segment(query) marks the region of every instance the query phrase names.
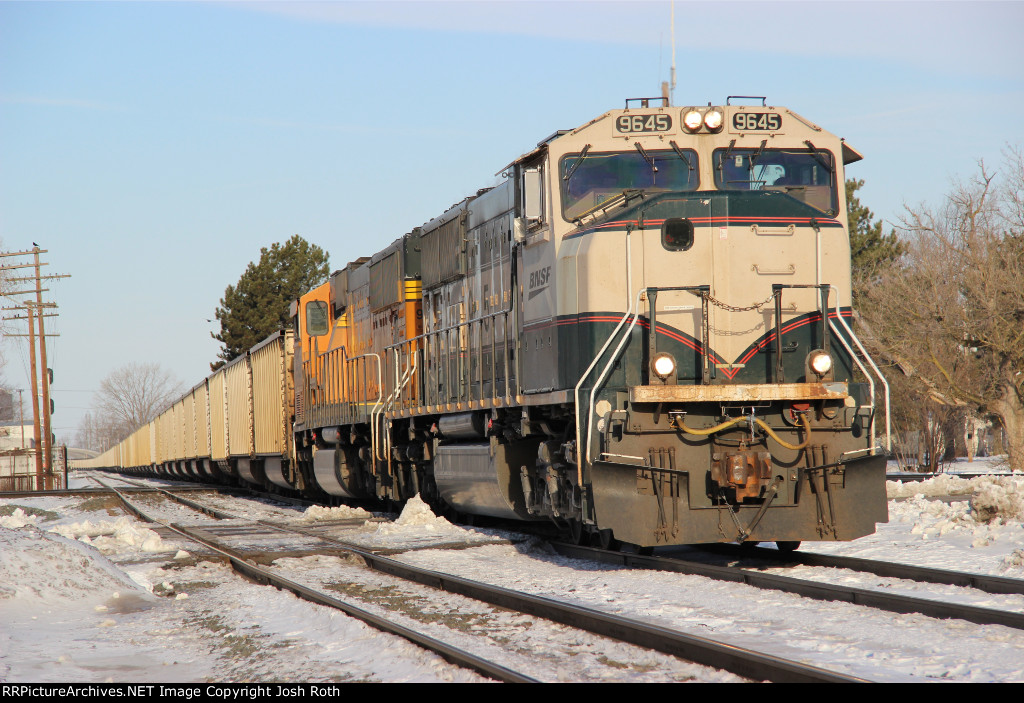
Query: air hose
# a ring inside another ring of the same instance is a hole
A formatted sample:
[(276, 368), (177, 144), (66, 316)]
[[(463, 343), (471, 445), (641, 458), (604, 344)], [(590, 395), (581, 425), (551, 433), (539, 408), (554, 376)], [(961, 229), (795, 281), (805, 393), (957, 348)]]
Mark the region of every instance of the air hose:
[[(798, 451), (807, 447), (810, 441), (812, 429), (805, 413), (801, 413), (800, 418), (806, 433), (806, 439), (799, 445), (790, 444), (777, 435), (771, 427), (759, 418), (754, 417), (754, 422), (764, 430), (774, 440), (786, 449)], [(725, 429), (748, 419), (742, 416), (722, 423), (714, 427), (706, 429), (697, 429), (688, 427), (681, 416), (674, 416), (672, 419), (675, 426), (685, 433), (700, 436), (707, 436)]]

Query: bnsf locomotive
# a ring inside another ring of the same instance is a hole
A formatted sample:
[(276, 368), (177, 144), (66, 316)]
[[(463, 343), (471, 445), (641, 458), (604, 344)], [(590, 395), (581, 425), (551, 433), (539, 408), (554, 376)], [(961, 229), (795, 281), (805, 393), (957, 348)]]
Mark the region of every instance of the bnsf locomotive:
[(91, 465), (219, 477), (328, 497), (401, 501), (419, 493), (435, 506), (468, 514), (557, 523), (578, 539), (650, 546), (721, 541), (774, 541), (789, 549), (803, 540), (848, 540), (870, 533), (887, 518), (883, 455), (875, 447), (888, 425), (882, 379), (850, 329), (850, 251), (843, 166), (862, 157), (842, 140), (786, 108), (732, 103), (720, 107), (672, 107), (660, 99), (633, 100), (574, 129), (556, 132), (502, 169), (500, 185), (478, 191), (372, 256), (356, 260), (292, 304), (293, 329), (282, 331), (203, 381), (157, 419)]

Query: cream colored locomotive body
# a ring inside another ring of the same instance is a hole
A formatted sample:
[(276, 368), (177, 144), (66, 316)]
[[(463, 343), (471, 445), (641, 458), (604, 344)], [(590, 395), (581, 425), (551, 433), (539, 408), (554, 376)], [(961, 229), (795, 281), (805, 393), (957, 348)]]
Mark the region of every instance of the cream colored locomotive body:
[[(288, 370), (283, 387), (282, 413), (267, 424), (250, 418), (236, 430), (231, 407), (257, 410), (259, 393), (230, 367), (209, 379), (165, 426), (212, 423), (208, 436), (153, 445), (179, 448), (187, 467), (218, 467), (222, 475), (328, 497), (403, 500), (419, 493), (439, 509), (512, 519), (554, 521), (576, 538), (650, 546), (713, 541), (775, 541), (790, 547), (802, 540), (854, 539), (887, 519), (883, 455), (877, 446), (887, 440), (883, 380), (849, 328), (851, 291), (844, 165), (862, 157), (842, 140), (789, 109), (764, 104), (675, 108), (645, 99), (606, 113), (575, 129), (557, 132), (501, 170), (499, 185), (479, 191), (380, 251), (352, 263), (293, 304), (295, 360), (290, 339), (270, 366)], [(256, 427), (280, 428), (282, 416), (292, 419), (290, 435), (259, 451)], [(251, 385), (257, 357), (255, 349), (245, 361)], [(175, 466), (172, 456), (152, 462)]]

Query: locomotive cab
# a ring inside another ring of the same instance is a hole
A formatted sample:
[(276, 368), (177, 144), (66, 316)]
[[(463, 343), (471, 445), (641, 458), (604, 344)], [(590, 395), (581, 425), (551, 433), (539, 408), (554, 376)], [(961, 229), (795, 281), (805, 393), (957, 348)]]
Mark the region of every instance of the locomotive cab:
[[(523, 469), (535, 511), (566, 515), (578, 504), (579, 533), (613, 530), (616, 537), (644, 546), (712, 541), (850, 539), (872, 532), (876, 522), (887, 520), (883, 457), (876, 447), (875, 379), (850, 330), (850, 255), (843, 190), (843, 166), (861, 155), (797, 113), (763, 104), (759, 106), (629, 108), (607, 114), (546, 144), (548, 171), (559, 174), (548, 196), (551, 237), (527, 240), (521, 261), (527, 273), (553, 261), (550, 312), (524, 300), (527, 368), (555, 369), (549, 388), (572, 388), (573, 434), (546, 455), (569, 457), (561, 462), (539, 456), (536, 469)], [(554, 320), (555, 342), (529, 344), (531, 329), (549, 330)], [(548, 488), (552, 472), (562, 477), (560, 508)]]

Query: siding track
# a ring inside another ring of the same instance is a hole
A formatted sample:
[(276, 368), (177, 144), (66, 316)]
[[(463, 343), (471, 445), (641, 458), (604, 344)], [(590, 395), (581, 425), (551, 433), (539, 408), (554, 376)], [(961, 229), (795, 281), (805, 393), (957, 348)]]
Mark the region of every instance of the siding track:
[[(940, 619), (960, 619), (983, 625), (1001, 625), (1017, 629), (1024, 629), (1024, 614), (901, 595), (854, 587), (837, 585), (767, 573), (740, 566), (723, 566), (675, 557), (645, 556), (555, 542), (554, 548), (564, 556), (626, 566), (630, 568), (662, 570), (701, 576), (718, 580), (743, 583), (759, 588), (791, 593), (818, 600), (847, 602), (897, 613), (917, 613)], [(888, 576), (917, 580), (913, 574), (921, 573), (920, 567), (910, 567), (905, 571), (900, 571), (897, 564), (860, 560), (876, 565), (879, 570), (888, 569)], [(922, 571), (950, 574), (949, 579), (966, 580), (975, 575), (928, 569)], [(1023, 588), (1024, 584), (1003, 584), (1004, 588)], [(998, 593), (1019, 593), (1024, 591), (1003, 590)], [(842, 568), (857, 568), (848, 564), (842, 564)], [(1005, 582), (1017, 581), (1013, 579), (1000, 579)], [(841, 566), (837, 562), (827, 566)], [(939, 584), (948, 581), (931, 581)]]
[[(322, 541), (332, 554), (342, 550), (361, 559), (369, 568), (398, 578), (589, 632), (596, 635), (646, 648), (752, 679), (779, 682), (862, 682), (866, 680), (707, 638), (686, 634), (647, 623), (552, 599), (528, 594), (409, 565), (387, 557), (311, 531), (260, 520), (250, 522), (254, 529), (275, 531)], [(229, 560), (235, 569), (250, 579), (291, 591), (300, 597), (337, 608), (374, 626), (404, 637), (447, 658), (463, 656), (444, 643), (442, 649), (416, 639), (425, 637), (369, 613), (283, 577), (257, 564), (251, 555), (227, 548), (209, 534), (212, 530), (168, 524), (169, 528), (216, 551)], [(530, 677), (467, 654), (464, 660), (448, 659), (501, 681), (533, 681)], [(199, 503), (165, 492), (167, 496), (196, 510), (212, 511)], [(155, 520), (130, 504), (122, 492), (114, 490), (129, 509), (148, 522)], [(239, 519), (225, 511), (216, 511), (218, 519)]]

